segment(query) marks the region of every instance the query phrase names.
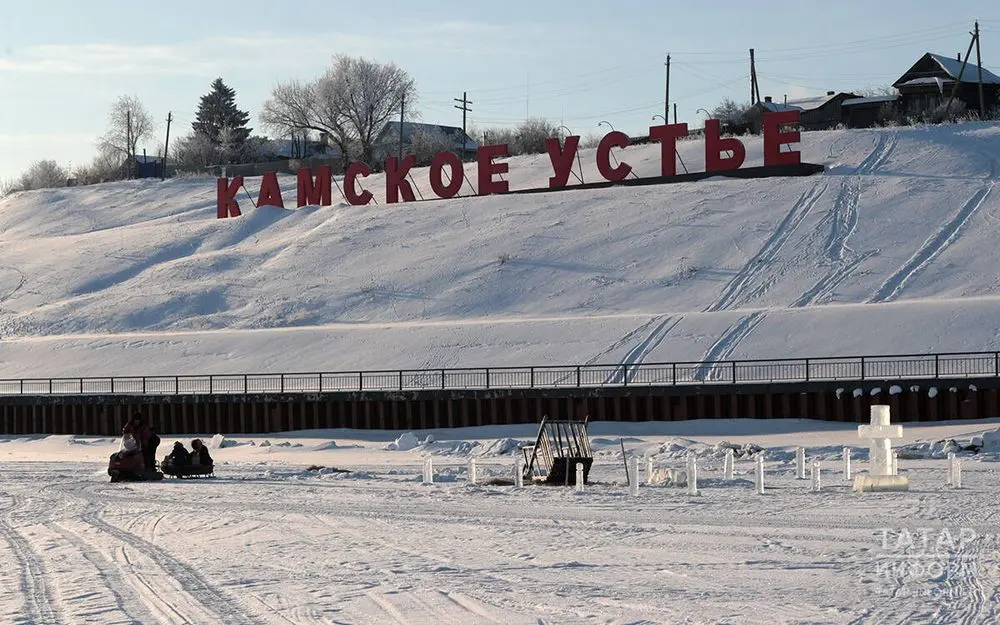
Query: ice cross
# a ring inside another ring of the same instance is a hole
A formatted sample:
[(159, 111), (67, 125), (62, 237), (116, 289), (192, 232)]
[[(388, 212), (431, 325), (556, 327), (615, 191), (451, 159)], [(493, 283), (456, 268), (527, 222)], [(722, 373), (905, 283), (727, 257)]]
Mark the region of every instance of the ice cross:
[(892, 458), (892, 444), (891, 439), (898, 439), (903, 437), (903, 429), (901, 425), (890, 425), (890, 407), (883, 405), (872, 405), (871, 410), (871, 424), (858, 426), (858, 437), (870, 440), (870, 467), (869, 476), (886, 476), (893, 475)]

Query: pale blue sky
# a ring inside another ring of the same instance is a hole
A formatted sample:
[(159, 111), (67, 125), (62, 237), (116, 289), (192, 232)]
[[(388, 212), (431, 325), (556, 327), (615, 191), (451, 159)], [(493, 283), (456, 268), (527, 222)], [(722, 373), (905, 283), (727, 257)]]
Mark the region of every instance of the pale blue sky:
[(984, 66), (1000, 69), (1000, 1), (978, 0), (950, 3), (937, 0), (744, 1), (599, 0), (478, 2), (445, 0), (345, 2), (325, 0), (296, 0), (285, 8), (272, 1), (244, 0), (238, 3), (174, 0), (167, 2), (49, 0), (45, 2), (6, 2), (0, 33), (0, 178), (14, 177), (34, 159), (53, 158), (66, 165), (90, 161), (112, 100), (121, 94), (137, 94), (158, 121), (157, 139), (144, 146), (152, 153), (161, 144), (168, 110), (176, 115), (171, 137), (188, 134), (198, 99), (219, 74), (237, 90), (239, 106), (250, 111), (255, 128), (260, 107), (275, 83), (292, 78), (313, 79), (337, 52), (397, 62), (416, 78), (424, 121), (460, 125), (461, 115), (451, 100), (467, 90), (473, 103), (470, 119), (481, 126), (517, 123), (528, 114), (563, 123), (580, 135), (599, 131), (596, 123), (605, 119), (627, 133), (640, 134), (663, 108), (664, 56), (672, 53), (671, 100), (678, 103), (680, 120), (699, 125), (698, 108), (712, 108), (723, 96), (749, 100), (747, 49), (756, 47), (761, 95), (794, 97), (891, 83), (926, 50), (953, 56), (967, 47), (973, 19), (982, 21)]

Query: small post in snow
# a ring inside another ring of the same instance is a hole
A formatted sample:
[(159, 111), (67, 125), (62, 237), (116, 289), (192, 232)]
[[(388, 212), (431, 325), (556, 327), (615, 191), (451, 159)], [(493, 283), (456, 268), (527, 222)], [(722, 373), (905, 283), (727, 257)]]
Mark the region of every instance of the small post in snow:
[(652, 484), (653, 472), (653, 461), (652, 457), (646, 457), (646, 484), (648, 485)]
[(725, 481), (731, 481), (734, 479), (734, 450), (730, 448), (726, 450), (724, 465)]
[(427, 457), (424, 461), (423, 478), (423, 484), (433, 484), (433, 463), (431, 457)]
[(844, 447), (842, 452), (843, 462), (843, 469), (845, 478), (849, 483), (852, 479), (851, 472), (851, 449), (848, 447)]
[(763, 453), (761, 452), (756, 456), (755, 479), (755, 484), (757, 493), (763, 495), (764, 493), (764, 462)]
[(477, 473), (476, 458), (470, 458), (468, 462), (468, 482), (473, 485), (477, 484)]
[(819, 462), (816, 461), (812, 463), (811, 471), (812, 485), (812, 490), (815, 492), (821, 492), (821, 471)]
[(520, 455), (518, 455), (515, 460), (514, 467), (514, 474), (515, 488), (523, 488), (523, 476), (522, 459)]
[(956, 489), (962, 488), (961, 467), (961, 463), (956, 457), (954, 453), (949, 453), (948, 456), (948, 485), (949, 485)]
[[(638, 478), (639, 462), (638, 456), (631, 459), (633, 478), (629, 485), (630, 495), (634, 497), (639, 495), (639, 480)], [(577, 467), (583, 467), (579, 463)]]
[(806, 479), (805, 471), (806, 472), (805, 466), (806, 464), (805, 455), (805, 448), (800, 446), (796, 448), (796, 478), (800, 480)]
[(584, 465), (581, 463), (575, 463), (575, 488), (577, 493), (582, 493), (584, 490)]
[(697, 483), (697, 458), (694, 453), (689, 452), (687, 458), (687, 493), (690, 497), (699, 495)]

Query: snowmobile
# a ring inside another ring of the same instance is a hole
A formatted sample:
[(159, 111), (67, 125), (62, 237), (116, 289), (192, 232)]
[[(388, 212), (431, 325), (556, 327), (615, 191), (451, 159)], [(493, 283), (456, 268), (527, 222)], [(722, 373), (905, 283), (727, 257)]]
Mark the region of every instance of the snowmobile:
[(108, 473), (111, 478), (110, 482), (133, 481), (153, 481), (162, 480), (164, 476), (155, 465), (147, 468), (142, 451), (131, 435), (124, 435), (120, 450), (111, 455), (109, 460)]

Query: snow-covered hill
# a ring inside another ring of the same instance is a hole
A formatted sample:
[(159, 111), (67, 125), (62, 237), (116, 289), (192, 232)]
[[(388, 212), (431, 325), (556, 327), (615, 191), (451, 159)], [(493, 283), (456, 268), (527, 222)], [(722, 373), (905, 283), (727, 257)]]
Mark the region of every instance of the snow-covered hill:
[[(748, 180), (712, 179), (696, 183), (384, 205), (379, 175), (365, 181), (381, 203), (364, 207), (252, 208), (244, 195), (244, 218), (216, 220), (214, 180), (140, 181), (17, 194), (0, 202), (0, 373), (2, 377), (316, 370), (781, 357), (994, 349), (1000, 347), (1000, 280), (997, 245), (1000, 234), (1000, 124), (805, 133), (802, 138), (803, 160), (827, 165), (826, 174), (807, 178)], [(544, 187), (552, 171), (547, 155), (511, 159), (511, 188)], [(659, 174), (659, 145), (630, 147), (620, 155), (642, 176)], [(702, 142), (690, 140), (679, 147), (684, 164), (693, 171), (703, 169)], [(598, 181), (593, 151), (581, 152), (585, 180)], [(748, 140), (748, 165), (762, 163), (760, 140)], [(295, 206), (295, 178), (282, 178), (286, 206)], [(413, 174), (425, 196), (430, 192), (425, 171)], [(247, 179), (254, 196), (260, 179)]]

